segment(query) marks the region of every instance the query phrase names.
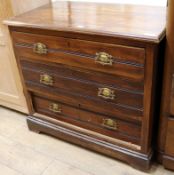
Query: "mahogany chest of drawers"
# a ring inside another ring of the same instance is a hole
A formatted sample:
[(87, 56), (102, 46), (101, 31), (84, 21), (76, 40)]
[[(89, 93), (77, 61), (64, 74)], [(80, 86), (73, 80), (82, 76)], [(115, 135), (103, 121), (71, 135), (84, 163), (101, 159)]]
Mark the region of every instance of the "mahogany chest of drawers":
[(58, 2), (53, 4), (47, 5), (6, 21), (9, 26), (14, 46), (17, 61), (30, 111), (30, 115), (27, 119), (29, 129), (34, 131), (47, 133), (55, 136), (59, 138), (124, 161), (137, 168), (147, 170), (149, 167), (153, 152), (151, 141), (153, 130), (155, 91), (158, 63), (160, 59), (159, 49), (164, 38), (165, 34), (165, 8), (127, 5), (68, 2)]

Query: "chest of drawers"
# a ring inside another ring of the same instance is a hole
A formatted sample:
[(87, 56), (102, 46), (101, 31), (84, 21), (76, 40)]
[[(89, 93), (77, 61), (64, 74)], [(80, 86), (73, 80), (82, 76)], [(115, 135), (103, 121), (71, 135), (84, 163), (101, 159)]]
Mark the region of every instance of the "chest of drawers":
[(161, 58), (159, 52), (160, 47), (165, 34), (165, 8), (157, 7), (147, 7), (141, 6), (86, 3), (68, 2), (58, 2), (51, 5), (47, 5), (9, 20), (5, 23), (9, 25), (17, 61), (30, 111), (30, 115), (27, 119), (29, 129), (34, 131), (47, 133), (55, 136), (59, 138), (124, 161), (137, 168), (147, 170), (149, 167), (153, 151), (151, 143), (153, 121), (154, 117), (155, 91), (158, 63)]

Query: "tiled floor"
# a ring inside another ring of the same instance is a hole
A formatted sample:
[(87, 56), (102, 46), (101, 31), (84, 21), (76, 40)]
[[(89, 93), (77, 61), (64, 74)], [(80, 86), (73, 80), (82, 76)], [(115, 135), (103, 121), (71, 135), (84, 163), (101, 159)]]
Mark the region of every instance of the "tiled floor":
[[(68, 143), (59, 140), (42, 134), (38, 134), (28, 131), (25, 120), (25, 116), (19, 113), (9, 110), (0, 107), (0, 175), (148, 175), (148, 173), (144, 173), (134, 169), (127, 165), (120, 162), (89, 151)], [(162, 166), (153, 165), (152, 169), (149, 174), (156, 175), (174, 175), (174, 172), (164, 170)]]

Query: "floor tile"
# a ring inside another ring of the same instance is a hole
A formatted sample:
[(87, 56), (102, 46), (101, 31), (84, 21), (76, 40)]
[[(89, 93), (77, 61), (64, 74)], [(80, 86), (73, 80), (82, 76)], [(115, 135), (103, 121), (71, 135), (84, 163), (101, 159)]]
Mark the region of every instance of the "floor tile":
[(26, 175), (40, 175), (49, 165), (49, 164), (54, 160), (47, 156), (47, 157), (31, 149), (20, 144), (18, 144), (10, 150), (9, 155), (8, 153), (7, 158), (8, 158), (6, 164), (10, 167)]
[(28, 116), (22, 113), (17, 112), (12, 110), (10, 110), (0, 107), (0, 111), (1, 115), (0, 118), (1, 116), (1, 120), (6, 120), (13, 123), (13, 124), (24, 125), (26, 126), (26, 116)]
[(162, 175), (174, 175), (174, 172), (172, 172), (174, 171), (164, 170), (164, 174)]
[(5, 109), (1, 107), (0, 108), (0, 122), (1, 120), (0, 125), (0, 135), (6, 136), (8, 137), (12, 135), (16, 130), (22, 126), (26, 126), (25, 117), (24, 115), (10, 110)]
[(4, 165), (0, 164), (0, 174), (3, 175), (22, 175), (22, 174)]
[(0, 136), (0, 163), (7, 164), (9, 158), (10, 152), (15, 146), (16, 144), (15, 142), (3, 136)]
[(82, 171), (78, 169), (67, 164), (63, 163), (59, 161), (56, 161), (48, 167), (43, 174), (44, 175), (93, 175), (91, 174), (90, 174), (87, 172)]
[(69, 143), (60, 140), (52, 137), (41, 134), (37, 134), (33, 132), (29, 132), (28, 129), (24, 128), (23, 129), (19, 128), (12, 137), (11, 139), (14, 139), (15, 141), (30, 147), (33, 149), (52, 157), (63, 162), (65, 162), (81, 169), (85, 171), (90, 170), (88, 171), (93, 172), (100, 168), (100, 172), (104, 171), (102, 167), (108, 167), (108, 168), (116, 164), (116, 161), (112, 159), (90, 151)]
[(121, 173), (118, 175), (122, 175), (123, 173), (125, 175), (163, 175), (164, 171), (163, 170), (165, 169), (161, 168), (157, 168), (159, 167), (155, 164), (150, 168), (152, 169), (148, 172), (143, 172), (139, 170), (137, 170), (133, 168), (130, 166), (129, 166), (126, 168), (122, 166), (120, 166), (122, 170), (122, 173), (122, 174), (121, 174)]

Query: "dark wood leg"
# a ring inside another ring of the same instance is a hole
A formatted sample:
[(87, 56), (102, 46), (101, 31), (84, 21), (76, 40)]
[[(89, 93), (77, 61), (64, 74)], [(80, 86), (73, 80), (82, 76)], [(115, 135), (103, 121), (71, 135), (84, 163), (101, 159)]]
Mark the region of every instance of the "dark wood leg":
[(28, 129), (33, 132), (40, 134), (41, 131), (39, 130), (37, 126), (32, 124), (32, 122), (30, 122), (29, 118), (31, 117), (27, 117), (27, 121)]
[(163, 164), (165, 168), (170, 170), (174, 171), (174, 157), (169, 157), (171, 156), (164, 155), (163, 158)]

